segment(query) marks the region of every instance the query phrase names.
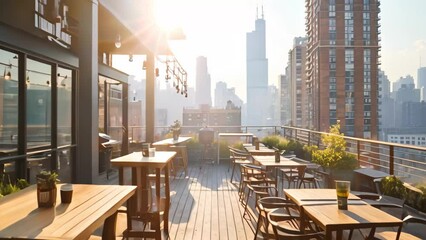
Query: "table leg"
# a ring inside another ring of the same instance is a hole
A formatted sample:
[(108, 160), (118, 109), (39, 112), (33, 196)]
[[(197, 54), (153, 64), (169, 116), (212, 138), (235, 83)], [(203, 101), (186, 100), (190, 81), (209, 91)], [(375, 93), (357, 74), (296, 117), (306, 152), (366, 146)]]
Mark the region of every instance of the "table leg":
[(332, 233), (331, 229), (327, 228), (326, 229), (326, 234), (325, 239), (332, 239)]
[(114, 240), (115, 238), (116, 232), (116, 228), (117, 210), (115, 213), (110, 216), (106, 219), (105, 218), (102, 235), (102, 239), (109, 240)]
[(164, 215), (164, 230), (167, 234), (168, 232), (168, 220), (169, 216), (170, 198), (170, 193), (169, 168), (170, 163), (166, 165), (164, 169), (165, 173), (165, 198), (166, 196)]
[(218, 135), (217, 148), (217, 164), (221, 163), (220, 162), (220, 138)]
[(145, 213), (147, 212), (149, 208), (148, 204), (149, 204), (148, 198), (150, 189), (148, 185), (148, 170), (146, 167), (142, 167), (140, 168), (141, 178), (141, 202), (140, 211), (141, 213)]

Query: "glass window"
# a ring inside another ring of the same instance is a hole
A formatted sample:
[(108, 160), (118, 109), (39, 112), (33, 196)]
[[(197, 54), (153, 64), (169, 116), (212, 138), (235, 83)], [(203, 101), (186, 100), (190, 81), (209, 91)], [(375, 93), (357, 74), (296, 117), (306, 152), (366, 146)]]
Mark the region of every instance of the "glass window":
[(27, 143), (28, 147), (37, 146), (50, 146), (51, 142), (51, 74), (52, 66), (32, 59), (27, 59), (27, 133)]
[(0, 49), (0, 66), (1, 68), (0, 83), (0, 151), (9, 153), (12, 150), (17, 150), (18, 140), (18, 56), (14, 53)]
[(72, 70), (67, 69), (59, 67), (57, 77), (57, 96), (58, 100), (57, 102), (58, 106), (57, 115), (57, 120), (58, 124), (57, 135), (58, 146), (67, 145), (72, 144), (72, 140), (71, 136), (72, 130), (72, 84), (73, 74)]

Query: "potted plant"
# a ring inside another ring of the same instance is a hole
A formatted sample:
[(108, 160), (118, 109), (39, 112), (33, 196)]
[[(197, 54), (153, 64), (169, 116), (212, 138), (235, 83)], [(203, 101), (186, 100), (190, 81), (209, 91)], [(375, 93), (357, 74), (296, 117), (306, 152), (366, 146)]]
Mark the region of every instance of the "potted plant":
[(178, 140), (179, 136), (181, 132), (181, 124), (179, 120), (175, 120), (173, 124), (171, 125), (170, 130), (173, 134), (173, 140)]
[(351, 181), (353, 174), (353, 170), (358, 167), (358, 163), (356, 158), (353, 154), (346, 152), (346, 142), (343, 136), (345, 136), (340, 131), (340, 124), (338, 121), (337, 124), (330, 126), (329, 134), (324, 134), (321, 136), (321, 140), (324, 146), (324, 149), (320, 149), (316, 146), (312, 146), (312, 162), (319, 164), (328, 173), (330, 177), (328, 183), (330, 187), (332, 183), (333, 185), (333, 180), (347, 180)]
[(43, 170), (36, 176), (37, 180), (37, 194), (38, 206), (41, 207), (51, 207), (55, 206), (56, 202), (57, 190), (56, 184), (59, 182), (58, 175), (56, 172), (46, 171)]

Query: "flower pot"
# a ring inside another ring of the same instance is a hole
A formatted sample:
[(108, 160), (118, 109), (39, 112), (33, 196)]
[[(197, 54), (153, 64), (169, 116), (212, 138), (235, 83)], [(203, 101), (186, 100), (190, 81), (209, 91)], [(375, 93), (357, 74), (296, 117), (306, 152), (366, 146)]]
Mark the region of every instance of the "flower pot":
[(38, 207), (54, 207), (56, 203), (57, 193), (57, 189), (55, 184), (54, 188), (48, 189), (43, 189), (38, 183), (37, 188), (37, 195)]

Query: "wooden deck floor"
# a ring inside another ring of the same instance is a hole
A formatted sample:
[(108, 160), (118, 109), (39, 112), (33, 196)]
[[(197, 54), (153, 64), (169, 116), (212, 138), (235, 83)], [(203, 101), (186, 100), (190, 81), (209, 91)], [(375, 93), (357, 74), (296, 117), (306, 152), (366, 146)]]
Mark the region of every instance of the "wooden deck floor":
[[(228, 171), (228, 164), (213, 165), (208, 163), (191, 162), (188, 167), (188, 177), (184, 177), (183, 173), (175, 178), (171, 177), (171, 204), (169, 216), (169, 239), (254, 239), (254, 221), (247, 220), (242, 217), (244, 209), (238, 199), (238, 185), (234, 175), (234, 183), (230, 183), (231, 170)], [(126, 218), (124, 214), (119, 214), (117, 221), (117, 239), (121, 239), (121, 233), (126, 227)], [(111, 184), (117, 184), (118, 180), (114, 173), (106, 183)], [(96, 235), (100, 234), (101, 230), (98, 230)]]
[[(226, 162), (219, 165), (214, 165), (206, 163), (202, 164), (198, 162), (190, 162), (188, 167), (189, 176), (185, 178), (182, 174), (171, 181), (171, 205), (169, 219), (169, 239), (177, 239), (175, 240), (187, 239), (254, 239), (254, 227), (256, 223), (254, 219), (247, 220), (247, 216), (243, 219), (243, 213), (244, 209), (238, 199), (238, 183), (230, 183), (231, 171), (228, 171), (228, 165)], [(117, 222), (117, 239), (121, 239), (121, 233), (126, 227), (126, 216), (119, 214)], [(118, 184), (117, 177), (113, 175), (106, 183), (111, 184)], [(360, 233), (354, 232), (352, 239), (362, 239)]]

